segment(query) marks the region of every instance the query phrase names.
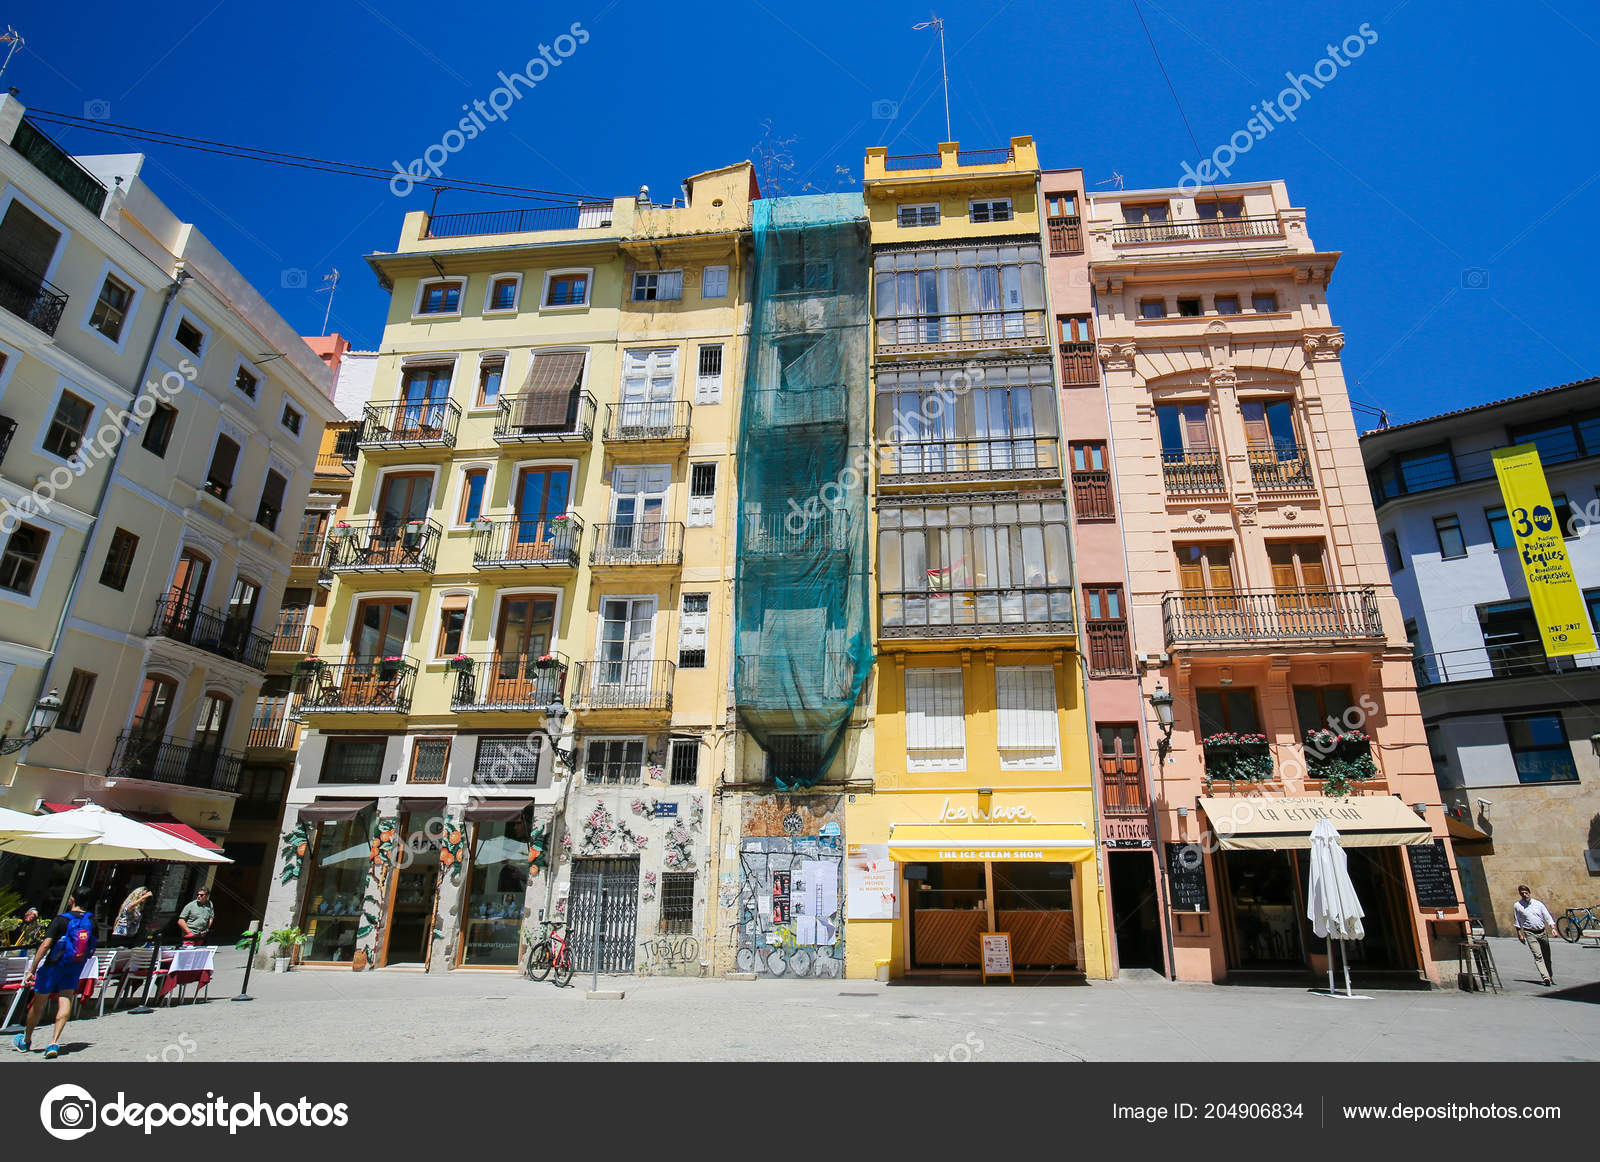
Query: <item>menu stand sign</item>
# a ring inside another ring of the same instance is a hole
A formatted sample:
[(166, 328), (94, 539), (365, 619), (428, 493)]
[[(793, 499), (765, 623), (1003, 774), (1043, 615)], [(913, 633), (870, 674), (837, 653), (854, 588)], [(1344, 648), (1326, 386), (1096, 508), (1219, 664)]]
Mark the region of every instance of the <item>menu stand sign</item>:
[(1006, 977), (1015, 985), (1011, 948), (1010, 932), (987, 932), (980, 934), (980, 962), (983, 984), (991, 977)]

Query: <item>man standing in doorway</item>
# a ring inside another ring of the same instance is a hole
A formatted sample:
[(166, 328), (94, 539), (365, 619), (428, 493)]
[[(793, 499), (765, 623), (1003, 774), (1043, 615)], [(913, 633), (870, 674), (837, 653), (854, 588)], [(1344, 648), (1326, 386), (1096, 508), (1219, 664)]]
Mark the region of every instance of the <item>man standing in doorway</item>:
[(1554, 985), (1549, 936), (1555, 927), (1555, 921), (1543, 902), (1533, 897), (1529, 885), (1518, 886), (1518, 900), (1513, 904), (1514, 921), (1518, 939), (1529, 947), (1536, 967), (1545, 985)]
[(214, 909), (209, 900), (209, 890), (203, 887), (197, 890), (195, 899), (183, 908), (179, 916), (178, 924), (183, 936), (182, 942), (185, 947), (197, 946), (209, 933), (214, 919)]

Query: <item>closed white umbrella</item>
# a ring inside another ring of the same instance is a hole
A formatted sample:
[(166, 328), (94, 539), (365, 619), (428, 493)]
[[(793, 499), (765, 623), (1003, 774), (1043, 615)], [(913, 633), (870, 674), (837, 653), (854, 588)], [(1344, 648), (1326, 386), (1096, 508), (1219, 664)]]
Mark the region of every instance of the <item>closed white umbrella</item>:
[[(1322, 818), (1315, 823), (1311, 833), (1310, 866), (1307, 900), (1307, 917), (1312, 923), (1314, 933), (1329, 942), (1329, 996), (1334, 995), (1334, 969), (1335, 947), (1343, 942), (1364, 939), (1364, 913), (1348, 871), (1347, 856), (1340, 843), (1339, 833), (1330, 820)], [(1344, 960), (1345, 997), (1352, 997), (1347, 948)]]

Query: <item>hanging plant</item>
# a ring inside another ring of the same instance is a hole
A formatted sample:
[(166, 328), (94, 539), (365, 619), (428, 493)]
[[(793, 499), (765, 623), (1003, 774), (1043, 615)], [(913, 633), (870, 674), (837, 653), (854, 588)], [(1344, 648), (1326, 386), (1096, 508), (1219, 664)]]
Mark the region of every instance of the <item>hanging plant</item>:
[(377, 667), (380, 680), (389, 681), (397, 677), (404, 663), (403, 657), (395, 656), (387, 656), (380, 659)]
[(447, 669), (456, 673), (470, 674), (474, 668), (474, 661), (469, 655), (457, 653), (447, 660)]

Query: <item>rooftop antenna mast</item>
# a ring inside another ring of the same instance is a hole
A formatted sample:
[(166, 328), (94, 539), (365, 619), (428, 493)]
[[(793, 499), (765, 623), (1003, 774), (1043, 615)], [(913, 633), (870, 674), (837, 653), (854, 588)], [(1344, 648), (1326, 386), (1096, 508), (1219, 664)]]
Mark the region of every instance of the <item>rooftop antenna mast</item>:
[(948, 70), (945, 52), (944, 21), (935, 14), (930, 13), (931, 20), (914, 25), (912, 30), (923, 30), (931, 27), (938, 31), (941, 51), (941, 66), (947, 129), (945, 141), (953, 140), (951, 125), (948, 82)]
[(340, 273), (336, 268), (332, 268), (329, 274), (324, 276), (322, 280), (324, 287), (318, 290), (318, 294), (327, 293), (328, 299), (325, 314), (324, 323), (321, 334), (328, 335), (328, 324), (331, 313), (331, 307), (340, 277)]
[(4, 72), (15, 52), (25, 44), (25, 40), (13, 27), (8, 24), (4, 34), (0, 36), (0, 43), (9, 45), (4, 61), (0, 61), (0, 76)]
[(1114, 184), (1115, 188), (1120, 191), (1124, 188), (1124, 176), (1118, 172), (1114, 171), (1112, 178), (1096, 183), (1097, 186), (1111, 185)]

